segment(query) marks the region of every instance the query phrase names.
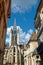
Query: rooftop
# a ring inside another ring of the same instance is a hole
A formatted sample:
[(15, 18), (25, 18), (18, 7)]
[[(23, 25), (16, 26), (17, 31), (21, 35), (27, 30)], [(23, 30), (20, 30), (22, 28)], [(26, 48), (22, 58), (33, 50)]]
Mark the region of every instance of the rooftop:
[(33, 32), (31, 37), (30, 40), (31, 41), (36, 41), (37, 39), (37, 37), (36, 32)]

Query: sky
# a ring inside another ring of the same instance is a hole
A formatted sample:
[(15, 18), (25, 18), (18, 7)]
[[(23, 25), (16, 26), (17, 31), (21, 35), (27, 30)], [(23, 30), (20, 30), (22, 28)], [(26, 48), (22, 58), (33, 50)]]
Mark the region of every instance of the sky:
[(14, 19), (16, 19), (17, 28), (19, 28), (20, 32), (20, 42), (27, 43), (29, 40), (31, 36), (32, 32), (36, 31), (35, 30), (34, 23), (34, 19), (38, 5), (39, 5), (40, 0), (12, 0), (11, 3), (11, 18), (8, 19), (7, 28), (6, 40), (6, 44), (10, 44), (11, 43), (10, 38), (10, 29), (13, 28), (14, 23)]

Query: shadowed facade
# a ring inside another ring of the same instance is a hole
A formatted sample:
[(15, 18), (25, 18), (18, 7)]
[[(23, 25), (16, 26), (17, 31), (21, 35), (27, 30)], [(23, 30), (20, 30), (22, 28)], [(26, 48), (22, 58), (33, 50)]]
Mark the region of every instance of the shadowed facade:
[(5, 39), (7, 26), (7, 18), (10, 17), (10, 13), (11, 5), (11, 0), (0, 0), (0, 64), (2, 65), (3, 63), (2, 64), (3, 58), (4, 49), (5, 43)]

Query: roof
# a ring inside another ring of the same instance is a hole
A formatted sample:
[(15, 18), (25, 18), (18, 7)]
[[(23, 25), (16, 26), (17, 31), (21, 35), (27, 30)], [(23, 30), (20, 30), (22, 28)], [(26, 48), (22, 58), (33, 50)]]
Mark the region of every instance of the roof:
[(39, 13), (43, 5), (43, 0), (40, 0), (40, 2), (37, 9), (36, 14), (34, 19), (36, 19), (37, 15), (38, 11)]
[(36, 41), (37, 39), (37, 37), (36, 32), (33, 32), (30, 38), (30, 41)]

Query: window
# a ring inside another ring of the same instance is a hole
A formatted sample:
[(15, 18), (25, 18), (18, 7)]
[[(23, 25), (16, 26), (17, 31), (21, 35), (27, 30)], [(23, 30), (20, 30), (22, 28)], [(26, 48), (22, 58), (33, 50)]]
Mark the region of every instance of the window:
[(36, 56), (37, 60), (39, 57), (40, 56)]
[(14, 53), (15, 51), (15, 46), (14, 48)]
[(14, 57), (14, 64), (15, 62), (15, 55)]

